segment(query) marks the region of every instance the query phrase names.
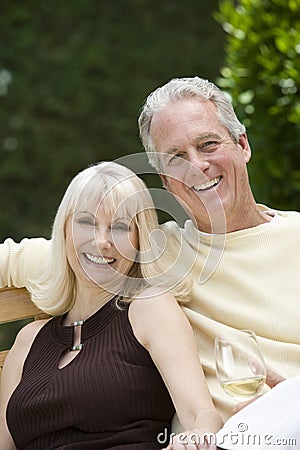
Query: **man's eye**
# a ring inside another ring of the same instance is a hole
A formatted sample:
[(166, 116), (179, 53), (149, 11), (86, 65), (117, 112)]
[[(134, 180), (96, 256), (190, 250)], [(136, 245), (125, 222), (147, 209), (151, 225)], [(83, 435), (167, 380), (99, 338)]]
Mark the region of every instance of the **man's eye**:
[(172, 156), (169, 161), (169, 165), (173, 165), (180, 164), (182, 162), (183, 158), (183, 154), (176, 154)]
[(203, 143), (200, 146), (201, 149), (205, 151), (210, 151), (214, 150), (218, 145), (220, 143), (216, 141), (207, 141)]

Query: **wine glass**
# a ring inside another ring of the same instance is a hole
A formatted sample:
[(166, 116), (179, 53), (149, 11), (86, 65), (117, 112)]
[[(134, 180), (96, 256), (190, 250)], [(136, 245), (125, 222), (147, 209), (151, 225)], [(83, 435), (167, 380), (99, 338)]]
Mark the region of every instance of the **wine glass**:
[(261, 391), (265, 383), (266, 375), (266, 369), (263, 357), (256, 339), (255, 333), (251, 330), (239, 330), (230, 337), (217, 336), (215, 340), (215, 356), (217, 377), (220, 385), (227, 394), (239, 401), (246, 401), (258, 395)]

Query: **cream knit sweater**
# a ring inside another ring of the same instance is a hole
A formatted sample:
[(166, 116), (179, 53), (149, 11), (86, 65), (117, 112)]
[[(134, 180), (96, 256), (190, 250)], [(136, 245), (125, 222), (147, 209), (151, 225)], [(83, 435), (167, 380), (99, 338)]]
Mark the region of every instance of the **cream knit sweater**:
[[(214, 401), (225, 421), (231, 413), (234, 402), (219, 387), (215, 377), (214, 350), (214, 337), (219, 334), (230, 333), (231, 329), (251, 329), (255, 331), (268, 367), (286, 377), (290, 377), (300, 373), (300, 212), (277, 212), (274, 219), (270, 222), (248, 229), (217, 236), (207, 235), (196, 230), (191, 221), (187, 221), (183, 230), (178, 227), (175, 222), (169, 222), (161, 227), (168, 237), (168, 246), (167, 251), (177, 253), (180, 246), (182, 258), (179, 263), (184, 269), (182, 273), (190, 272), (194, 280), (194, 285), (192, 299), (183, 308), (194, 329), (200, 356)], [(49, 252), (49, 241), (41, 238), (35, 239), (23, 239), (18, 245), (8, 238), (0, 247), (0, 287), (14, 285), (19, 287), (28, 285), (28, 279), (35, 280), (47, 267), (47, 260)]]
[(179, 241), (185, 255), (190, 254), (190, 259), (183, 262), (186, 269), (191, 268), (191, 274), (194, 280), (192, 299), (183, 309), (192, 324), (197, 342), (199, 354), (214, 401), (225, 421), (231, 413), (234, 402), (222, 391), (216, 380), (214, 356), (214, 339), (216, 335), (229, 335), (232, 329), (251, 329), (255, 331), (267, 365), (271, 369), (286, 377), (300, 374), (300, 214), (296, 212), (281, 212), (277, 211), (272, 221), (253, 228), (234, 232), (221, 236), (212, 236), (198, 231), (190, 220), (186, 222), (184, 230), (179, 230), (175, 223), (166, 223), (163, 228), (168, 235), (169, 248), (178, 249)]

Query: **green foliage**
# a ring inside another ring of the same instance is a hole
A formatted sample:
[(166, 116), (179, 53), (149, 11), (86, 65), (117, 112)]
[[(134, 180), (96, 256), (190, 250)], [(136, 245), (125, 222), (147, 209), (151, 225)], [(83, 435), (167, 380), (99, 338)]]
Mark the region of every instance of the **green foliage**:
[(221, 72), (222, 76), (217, 83), (231, 94), (237, 114), (247, 126), (253, 150), (253, 159), (250, 169), (251, 180), (255, 194), (259, 201), (267, 203), (271, 206), (286, 209), (299, 209), (300, 179), (300, 65), (300, 0), (220, 0), (219, 9), (216, 18), (222, 25), (227, 34), (226, 53), (226, 65)]
[(139, 141), (136, 122), (139, 109), (148, 93), (172, 77), (199, 75), (212, 79), (216, 78), (223, 58), (223, 29), (212, 19), (212, 12), (217, 6), (217, 0), (156, 1), (150, 0), (86, 0), (58, 1), (52, 0), (15, 2), (3, 0), (1, 4), (0, 25), (0, 142), (1, 240), (8, 236), (18, 239), (24, 236), (49, 236), (51, 223), (57, 206), (70, 179), (80, 170), (92, 163), (142, 151)]
[(34, 319), (25, 319), (23, 320), (9, 323), (5, 324), (0, 324), (0, 351), (6, 350), (10, 348), (14, 342), (16, 335), (20, 329), (24, 327), (26, 325)]

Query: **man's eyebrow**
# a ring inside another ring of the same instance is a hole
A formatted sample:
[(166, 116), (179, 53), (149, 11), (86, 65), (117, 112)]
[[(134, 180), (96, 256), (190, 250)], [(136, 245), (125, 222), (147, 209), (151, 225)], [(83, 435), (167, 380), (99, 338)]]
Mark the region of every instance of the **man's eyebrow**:
[(178, 151), (179, 151), (179, 148), (177, 147), (172, 147), (165, 152), (163, 153), (168, 154), (173, 154)]
[[(206, 139), (214, 139), (221, 140), (225, 139), (225, 137), (218, 135), (220, 134), (212, 133), (205, 133), (195, 138), (195, 142), (196, 144), (200, 141), (202, 141)], [(176, 147), (172, 147), (165, 152), (163, 153), (168, 154), (173, 154), (180, 150), (180, 148)]]
[(206, 139), (215, 139), (220, 140), (225, 139), (225, 137), (221, 137), (219, 134), (213, 133), (207, 133), (199, 136), (195, 139), (196, 143), (197, 143)]
[[(213, 133), (205, 133), (195, 138), (195, 144), (197, 144), (207, 139), (215, 139), (219, 141), (225, 140), (227, 138), (224, 136), (220, 136), (219, 134)], [(176, 147), (171, 147), (166, 151), (160, 154), (171, 155), (179, 151), (181, 151), (180, 148)]]

